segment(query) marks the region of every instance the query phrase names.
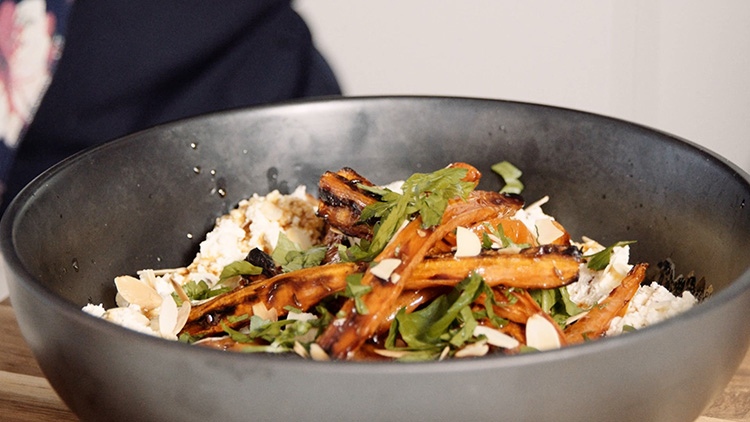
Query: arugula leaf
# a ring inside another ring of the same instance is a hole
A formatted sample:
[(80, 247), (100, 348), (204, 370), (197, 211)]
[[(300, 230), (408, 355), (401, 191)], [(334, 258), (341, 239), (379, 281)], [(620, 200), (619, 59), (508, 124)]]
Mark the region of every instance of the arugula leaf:
[(231, 323), (235, 323), (244, 321), (250, 319), (250, 316), (247, 314), (243, 314), (238, 316), (232, 315), (227, 316), (227, 321)]
[(345, 259), (350, 260), (371, 260), (380, 253), (404, 222), (416, 214), (420, 215), (422, 219), (422, 227), (427, 228), (440, 224), (449, 200), (457, 197), (465, 199), (475, 187), (474, 183), (462, 181), (468, 170), (463, 168), (446, 168), (430, 173), (416, 173), (407, 179), (402, 186), (403, 194), (399, 194), (388, 189), (358, 185), (359, 188), (381, 195), (380, 201), (363, 208), (360, 220), (364, 222), (375, 218), (379, 218), (374, 231), (374, 235), (369, 245), (360, 244), (356, 247), (350, 247), (347, 251)]
[(445, 346), (447, 341), (452, 341), (463, 344), (462, 339), (467, 338), (469, 326), (463, 333), (461, 324), (451, 333), (450, 328), (461, 316), (470, 326), (474, 321), (470, 306), (482, 291), (480, 287), (484, 283), (482, 277), (472, 271), (472, 274), (460, 283), (456, 287), (450, 294), (439, 296), (423, 309), (407, 314), (402, 310), (397, 313), (386, 343), (386, 347), (393, 347), (397, 333), (398, 333), (411, 350), (428, 350), (439, 353)]
[(316, 246), (311, 248), (304, 252), (300, 246), (292, 241), (281, 231), (278, 238), (276, 247), (271, 255), (275, 262), (279, 264), (284, 272), (290, 272), (304, 268), (308, 268), (320, 265), (325, 257), (327, 246)]
[[(483, 282), (480, 288), (485, 295), (484, 304), (485, 309), (484, 312), (486, 316), (495, 327), (502, 328), (508, 324), (508, 320), (498, 317), (494, 311), (494, 306), (504, 306), (504, 304), (496, 302), (494, 292), (490, 286)], [(517, 299), (515, 296), (510, 296), (512, 305)]]
[(239, 260), (241, 261), (236, 261), (224, 267), (220, 275), (220, 279), (219, 284), (230, 278), (238, 276), (247, 275), (257, 275), (262, 273), (262, 268), (256, 266), (244, 260)]
[(363, 275), (362, 273), (355, 273), (357, 274), (352, 274), (346, 277), (347, 286), (343, 295), (346, 297), (354, 299), (356, 311), (361, 315), (367, 315), (369, 312), (366, 306), (360, 297), (368, 293), (372, 290), (372, 286), (366, 285), (361, 285), (361, 282)]
[(606, 268), (610, 261), (613, 250), (616, 247), (620, 247), (631, 244), (636, 243), (636, 241), (620, 241), (612, 245), (597, 253), (589, 255), (584, 256), (584, 258), (589, 258), (587, 265), (587, 267), (591, 269), (596, 271), (600, 271)]
[(506, 184), (501, 188), (500, 193), (507, 193), (520, 194), (524, 187), (524, 186), (520, 180), (523, 172), (508, 161), (502, 161), (491, 166), (492, 170), (503, 178)]
[(563, 328), (567, 319), (586, 310), (580, 307), (571, 300), (568, 293), (567, 288), (563, 286), (558, 288), (548, 289), (530, 289), (529, 293), (533, 299), (537, 302), (544, 312), (548, 314), (559, 325)]
[[(204, 280), (197, 282), (195, 280), (191, 280), (182, 286), (183, 290), (191, 301), (196, 301), (208, 299), (232, 290), (230, 287), (219, 287), (211, 289)], [(177, 294), (175, 291), (172, 295), (178, 307), (182, 305), (183, 301)]]
[(194, 343), (198, 341), (204, 337), (204, 334), (194, 335), (192, 335), (188, 333), (183, 333), (178, 337), (178, 341), (184, 343), (190, 344)]
[[(511, 239), (505, 235), (503, 225), (498, 223), (497, 227), (493, 228), (491, 224), (485, 222), (484, 225), (491, 233), (493, 235), (501, 241), (501, 247), (504, 248), (515, 247), (513, 248), (524, 249), (532, 246), (528, 243), (517, 244)], [(483, 234), (483, 246), (487, 241), (491, 246), (484, 249), (490, 249), (492, 244), (493, 243), (485, 231)]]
[(470, 308), (471, 307), (465, 306), (459, 312), (459, 318), (461, 322), (460, 328), (456, 332), (450, 339), (449, 343), (456, 348), (460, 348), (473, 337), (474, 330), (478, 325), (478, 323), (474, 317), (473, 313)]

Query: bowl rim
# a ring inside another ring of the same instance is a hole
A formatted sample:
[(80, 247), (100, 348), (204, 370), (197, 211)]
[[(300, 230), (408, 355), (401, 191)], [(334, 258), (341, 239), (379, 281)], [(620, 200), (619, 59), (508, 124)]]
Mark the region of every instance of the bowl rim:
[[(282, 363), (284, 368), (299, 369), (299, 364), (306, 370), (341, 373), (362, 373), (363, 368), (375, 368), (380, 373), (387, 374), (408, 372), (413, 374), (475, 371), (487, 369), (536, 365), (543, 362), (556, 362), (600, 353), (636, 342), (649, 341), (675, 325), (687, 324), (735, 299), (743, 292), (750, 289), (750, 266), (723, 289), (701, 304), (659, 323), (639, 329), (634, 332), (538, 353), (525, 353), (514, 355), (493, 355), (472, 359), (450, 359), (446, 361), (409, 362), (371, 361), (319, 361), (266, 353), (229, 353), (208, 348), (190, 346), (135, 331), (87, 314), (78, 306), (54, 293), (24, 267), (15, 249), (14, 224), (33, 198), (35, 191), (55, 175), (91, 155), (128, 142), (137, 142), (143, 135), (188, 122), (249, 113), (275, 112), (287, 108), (318, 106), (332, 103), (341, 104), (380, 101), (457, 101), (510, 104), (556, 110), (608, 120), (655, 133), (669, 141), (689, 147), (728, 170), (750, 189), (750, 176), (731, 161), (701, 145), (664, 131), (629, 121), (600, 114), (569, 108), (529, 102), (488, 98), (416, 95), (379, 95), (373, 96), (307, 98), (260, 105), (228, 109), (175, 120), (153, 126), (81, 151), (55, 164), (26, 185), (12, 201), (0, 220), (0, 251), (5, 261), (12, 305), (15, 289), (22, 289), (45, 305), (53, 308), (81, 326), (105, 336), (116, 336), (166, 351), (192, 349), (192, 354), (204, 353), (207, 358), (222, 356), (234, 364)], [(196, 236), (198, 242), (203, 238)]]

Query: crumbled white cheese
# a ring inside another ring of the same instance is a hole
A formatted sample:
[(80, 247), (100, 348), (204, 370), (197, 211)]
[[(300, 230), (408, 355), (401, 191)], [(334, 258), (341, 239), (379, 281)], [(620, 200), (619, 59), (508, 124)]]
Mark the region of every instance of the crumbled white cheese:
[[(316, 216), (317, 201), (306, 192), (305, 186), (300, 186), (292, 194), (286, 195), (274, 191), (265, 196), (254, 195), (249, 199), (241, 201), (236, 209), (216, 219), (215, 225), (199, 246), (199, 253), (187, 268), (156, 272), (152, 270), (138, 271), (139, 278), (127, 276), (118, 277), (117, 307), (107, 310), (99, 305), (85, 305), (84, 311), (126, 327), (150, 334), (175, 339), (174, 332), (189, 311), (189, 307), (179, 307), (173, 306), (172, 295), (175, 291), (172, 282), (182, 285), (192, 280), (196, 282), (205, 281), (212, 287), (218, 282), (221, 272), (226, 265), (244, 259), (251, 250), (256, 247), (270, 254), (275, 247), (279, 234), (283, 232), (290, 240), (300, 245), (301, 249), (308, 249), (320, 240), (323, 224), (322, 220)], [(160, 314), (164, 308), (163, 302), (167, 304), (167, 313), (160, 319)]]
[[(609, 295), (613, 289), (619, 285), (632, 267), (629, 263), (629, 246), (615, 247), (612, 254), (609, 265), (603, 271), (595, 271), (588, 268), (586, 263), (581, 264), (579, 270), (579, 280), (570, 284), (566, 287), (571, 300), (575, 303), (585, 308), (588, 308), (601, 301)], [(592, 254), (604, 249), (601, 245), (591, 245), (584, 250), (584, 254)]]
[(689, 292), (683, 292), (680, 297), (676, 297), (664, 287), (653, 281), (650, 285), (641, 285), (629, 304), (626, 312), (623, 317), (615, 317), (611, 323), (606, 335), (615, 335), (621, 333), (624, 326), (628, 326), (638, 329), (648, 326), (672, 317), (689, 309), (697, 303), (696, 298)]
[(102, 318), (118, 325), (140, 332), (151, 335), (158, 336), (158, 332), (151, 327), (151, 321), (145, 316), (141, 312), (140, 308), (134, 305), (133, 306), (112, 308), (106, 311)]
[(88, 304), (82, 308), (83, 311), (89, 314), (99, 318), (103, 317), (106, 311), (102, 304), (95, 305), (93, 304)]

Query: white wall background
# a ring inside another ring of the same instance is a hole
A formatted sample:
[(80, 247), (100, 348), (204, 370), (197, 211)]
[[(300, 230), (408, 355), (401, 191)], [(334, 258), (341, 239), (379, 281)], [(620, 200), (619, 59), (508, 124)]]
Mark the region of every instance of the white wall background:
[(317, 44), (336, 71), (346, 95), (415, 94), (468, 96), (518, 100), (567, 107), (622, 118), (660, 129), (699, 143), (727, 158), (750, 172), (750, 1), (742, 0), (618, 0), (480, 0), (460, 1), (426, 0), (295, 0), (296, 9), (306, 18)]
[[(622, 118), (667, 131), (705, 146), (750, 172), (750, 1), (742, 0), (478, 0), (460, 1), (434, 0), (296, 0), (295, 6), (307, 20), (316, 41), (338, 75), (346, 95), (416, 94), (466, 96), (517, 100), (560, 106)], [(7, 287), (0, 272), (0, 300), (7, 296)]]

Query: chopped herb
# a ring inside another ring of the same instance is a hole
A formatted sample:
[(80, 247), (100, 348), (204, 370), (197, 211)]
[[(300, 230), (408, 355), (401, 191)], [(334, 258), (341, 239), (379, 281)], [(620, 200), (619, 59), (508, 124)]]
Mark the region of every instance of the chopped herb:
[[(502, 224), (498, 224), (494, 229), (490, 224), (485, 222), (484, 225), (490, 232), (493, 235), (502, 243), (499, 245), (503, 248), (513, 248), (524, 249), (532, 246), (531, 244), (525, 243), (517, 244), (511, 239), (504, 234), (504, 229)], [(488, 241), (490, 242), (490, 247), (484, 249), (490, 249), (492, 244), (493, 243), (485, 231), (483, 234), (483, 248), (485, 242)], [(486, 241), (484, 240), (484, 236), (486, 236)]]
[(566, 287), (562, 287), (549, 289), (530, 289), (529, 293), (533, 299), (537, 302), (542, 310), (546, 313), (560, 326), (564, 327), (566, 322), (569, 318), (582, 312), (585, 310), (573, 302), (570, 298)]
[[(403, 309), (398, 312), (392, 323), (386, 342), (386, 348), (396, 350), (406, 350), (425, 351), (427, 356), (434, 359), (449, 343), (462, 345), (473, 333), (472, 325), (476, 323), (470, 306), (483, 290), (481, 286), (485, 283), (477, 273), (473, 273), (457, 285), (455, 289), (448, 295), (442, 295), (432, 301), (428, 306), (408, 314)], [(395, 340), (399, 334), (408, 347), (401, 349), (395, 347)]]
[(275, 262), (281, 266), (284, 272), (288, 272), (320, 265), (325, 257), (327, 246), (316, 246), (304, 251), (301, 248), (301, 247), (289, 239), (284, 233), (280, 233), (278, 238), (276, 247), (271, 255)]
[[(202, 280), (198, 282), (191, 280), (182, 286), (183, 290), (191, 301), (198, 301), (208, 299), (230, 291), (231, 291), (231, 288), (222, 286), (211, 289), (206, 282)], [(181, 298), (180, 298), (175, 291), (172, 296), (178, 306), (181, 306), (183, 302)]]
[(241, 261), (236, 261), (224, 267), (220, 275), (220, 283), (224, 282), (224, 281), (233, 277), (247, 275), (257, 275), (262, 273), (262, 268), (256, 266), (244, 260), (239, 260)]
[(403, 223), (415, 215), (422, 216), (422, 228), (427, 228), (440, 224), (444, 212), (448, 204), (449, 200), (457, 197), (466, 198), (475, 187), (474, 183), (462, 181), (468, 170), (463, 168), (445, 168), (432, 173), (416, 173), (407, 179), (402, 186), (403, 194), (399, 194), (388, 189), (359, 185), (361, 189), (380, 195), (380, 201), (365, 207), (362, 211), (360, 220), (364, 222), (373, 219), (379, 219), (375, 226), (373, 240), (368, 244), (348, 248), (345, 260), (371, 260), (380, 253)]
[(635, 327), (631, 325), (625, 324), (624, 326), (623, 324), (622, 331), (623, 333), (635, 331), (636, 329)]
[(583, 256), (588, 259), (587, 267), (591, 269), (596, 271), (600, 271), (606, 268), (609, 264), (614, 247), (620, 247), (635, 243), (637, 241), (620, 241), (616, 243), (595, 254)]
[(520, 180), (523, 172), (508, 161), (502, 161), (491, 166), (492, 170), (503, 178), (505, 182), (505, 186), (499, 191), (502, 193), (507, 193), (520, 194), (524, 187), (524, 186)]
[(284, 309), (290, 313), (292, 313), (299, 314), (303, 312), (302, 310), (293, 306), (289, 305), (285, 306), (282, 308)]
[(528, 346), (524, 344), (521, 344), (519, 348), (519, 353), (523, 354), (526, 353), (530, 353), (539, 352), (539, 349), (533, 348), (535, 347)]
[(203, 338), (204, 336), (203, 334), (197, 335), (192, 335), (188, 333), (182, 333), (178, 338), (179, 341), (184, 343), (191, 344), (196, 342)]
[(360, 297), (368, 293), (372, 290), (372, 286), (362, 285), (361, 283), (363, 275), (362, 273), (352, 274), (346, 277), (347, 285), (343, 296), (354, 299), (357, 312), (361, 315), (366, 315), (369, 311)]
[(250, 319), (250, 316), (247, 314), (243, 314), (238, 316), (232, 315), (227, 316), (227, 321), (231, 323), (236, 323), (244, 321)]

